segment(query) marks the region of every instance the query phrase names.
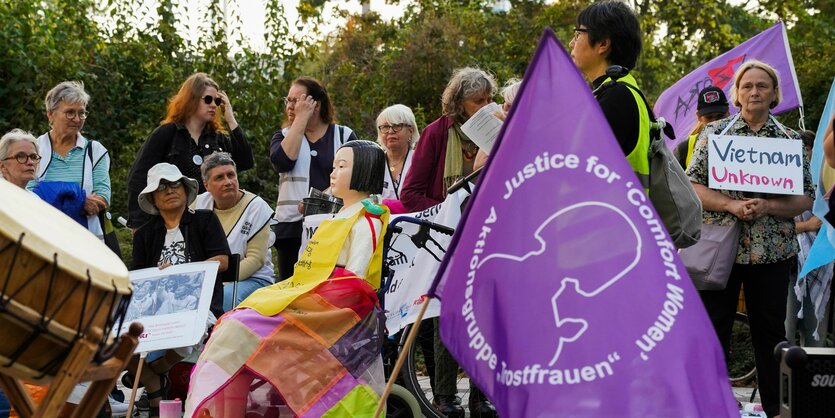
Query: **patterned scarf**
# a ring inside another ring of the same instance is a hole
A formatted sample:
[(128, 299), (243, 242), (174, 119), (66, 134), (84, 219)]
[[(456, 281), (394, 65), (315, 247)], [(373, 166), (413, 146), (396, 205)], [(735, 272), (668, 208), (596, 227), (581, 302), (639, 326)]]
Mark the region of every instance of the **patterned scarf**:
[(476, 152), (478, 148), (463, 132), (459, 123), (454, 123), (448, 131), (448, 137), (444, 167), (444, 195), (446, 195), (446, 190), (462, 178), (464, 177), (464, 166), (463, 149), (462, 145), (472, 147)]

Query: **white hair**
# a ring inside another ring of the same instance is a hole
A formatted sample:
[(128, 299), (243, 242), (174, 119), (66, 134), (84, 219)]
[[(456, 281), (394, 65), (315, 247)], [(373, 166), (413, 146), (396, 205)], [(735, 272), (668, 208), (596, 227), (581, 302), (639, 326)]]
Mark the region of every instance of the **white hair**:
[[(406, 125), (412, 129), (412, 134), (409, 140), (410, 148), (414, 148), (420, 136), (416, 123), (415, 116), (410, 108), (401, 104), (396, 104), (386, 108), (382, 111), (381, 111), (376, 120), (378, 126), (386, 122), (390, 124), (402, 124)], [(377, 141), (383, 148), (385, 151), (385, 142), (382, 134), (377, 128)]]

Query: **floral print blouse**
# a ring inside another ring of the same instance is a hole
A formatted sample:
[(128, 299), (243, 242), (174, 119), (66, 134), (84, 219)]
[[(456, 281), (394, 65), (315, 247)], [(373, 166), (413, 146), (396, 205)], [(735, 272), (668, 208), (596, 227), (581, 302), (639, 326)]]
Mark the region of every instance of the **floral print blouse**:
[[(736, 262), (740, 264), (763, 264), (779, 262), (795, 255), (798, 251), (794, 222), (792, 218), (784, 218), (768, 215), (752, 221), (742, 221), (729, 212), (718, 212), (703, 210), (703, 222), (707, 224), (730, 225), (734, 222), (740, 222), (740, 231)], [(708, 151), (708, 135), (721, 133), (734, 118), (730, 117), (725, 119), (708, 124), (700, 134), (696, 142), (691, 163), (686, 172), (691, 181), (707, 186), (709, 182)], [(770, 138), (786, 138), (786, 133), (770, 118), (758, 132), (754, 132), (740, 116), (724, 135), (761, 137), (764, 141)], [(774, 198), (782, 195), (712, 189), (737, 200), (744, 198)], [(803, 181), (803, 191), (806, 196), (815, 197), (809, 169), (809, 160), (804, 154)], [(790, 129), (785, 128), (791, 139), (800, 140), (799, 135)]]

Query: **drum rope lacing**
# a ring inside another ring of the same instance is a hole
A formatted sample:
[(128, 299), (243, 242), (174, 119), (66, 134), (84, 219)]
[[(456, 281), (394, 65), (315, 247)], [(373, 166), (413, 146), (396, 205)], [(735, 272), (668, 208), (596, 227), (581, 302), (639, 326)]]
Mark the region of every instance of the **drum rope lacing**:
[[(0, 314), (12, 317), (19, 323), (26, 324), (32, 328), (30, 334), (13, 352), (9, 358), (9, 362), (1, 367), (12, 367), (31, 346), (37, 338), (44, 334), (67, 345), (64, 350), (58, 350), (56, 355), (38, 370), (41, 374), (34, 379), (41, 379), (49, 374), (54, 374), (77, 340), (87, 333), (102, 307), (107, 296), (103, 294), (98, 300), (90, 318), (85, 325), (84, 321), (93, 281), (88, 268), (86, 275), (84, 296), (74, 338), (68, 339), (49, 332), (49, 326), (55, 317), (65, 306), (83, 282), (77, 280), (52, 311), (48, 312), (56, 276), (59, 270), (58, 255), (54, 253), (49, 276), (49, 284), (40, 313), (41, 319), (35, 323), (9, 310), (8, 305), (17, 295), (31, 285), (40, 274), (47, 268), (48, 264), (44, 263), (16, 289), (9, 293), (9, 285), (20, 254), (25, 233), (21, 233), (17, 241), (9, 243), (0, 250), (0, 255), (13, 248), (11, 264), (6, 276), (0, 296)], [(116, 306), (106, 320), (95, 358), (95, 362), (103, 362), (114, 354), (132, 292), (117, 302), (118, 292), (115, 282), (111, 281), (114, 289), (110, 306)], [(110, 347), (105, 348), (108, 337), (117, 319), (120, 321), (116, 337)]]

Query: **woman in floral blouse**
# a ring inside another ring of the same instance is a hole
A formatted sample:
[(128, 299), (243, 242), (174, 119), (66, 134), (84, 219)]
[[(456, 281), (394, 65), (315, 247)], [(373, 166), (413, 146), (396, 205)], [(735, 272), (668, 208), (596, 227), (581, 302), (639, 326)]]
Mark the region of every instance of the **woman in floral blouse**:
[(708, 134), (759, 137), (765, 142), (775, 138), (799, 139), (798, 134), (780, 124), (769, 112), (781, 101), (778, 75), (775, 69), (766, 63), (751, 60), (744, 63), (737, 71), (731, 93), (734, 105), (740, 109), (739, 114), (707, 125), (698, 138), (690, 166), (687, 173), (703, 205), (703, 220), (705, 224), (728, 225), (738, 221), (741, 227), (736, 259), (725, 290), (699, 292), (727, 356), (740, 287), (743, 283), (764, 412), (770, 417), (779, 414), (779, 366), (772, 353), (776, 344), (786, 339), (784, 326), (788, 285), (791, 276), (797, 274), (797, 246), (793, 217), (811, 208), (813, 192), (808, 159), (803, 161), (803, 195), (782, 195), (709, 189)]

